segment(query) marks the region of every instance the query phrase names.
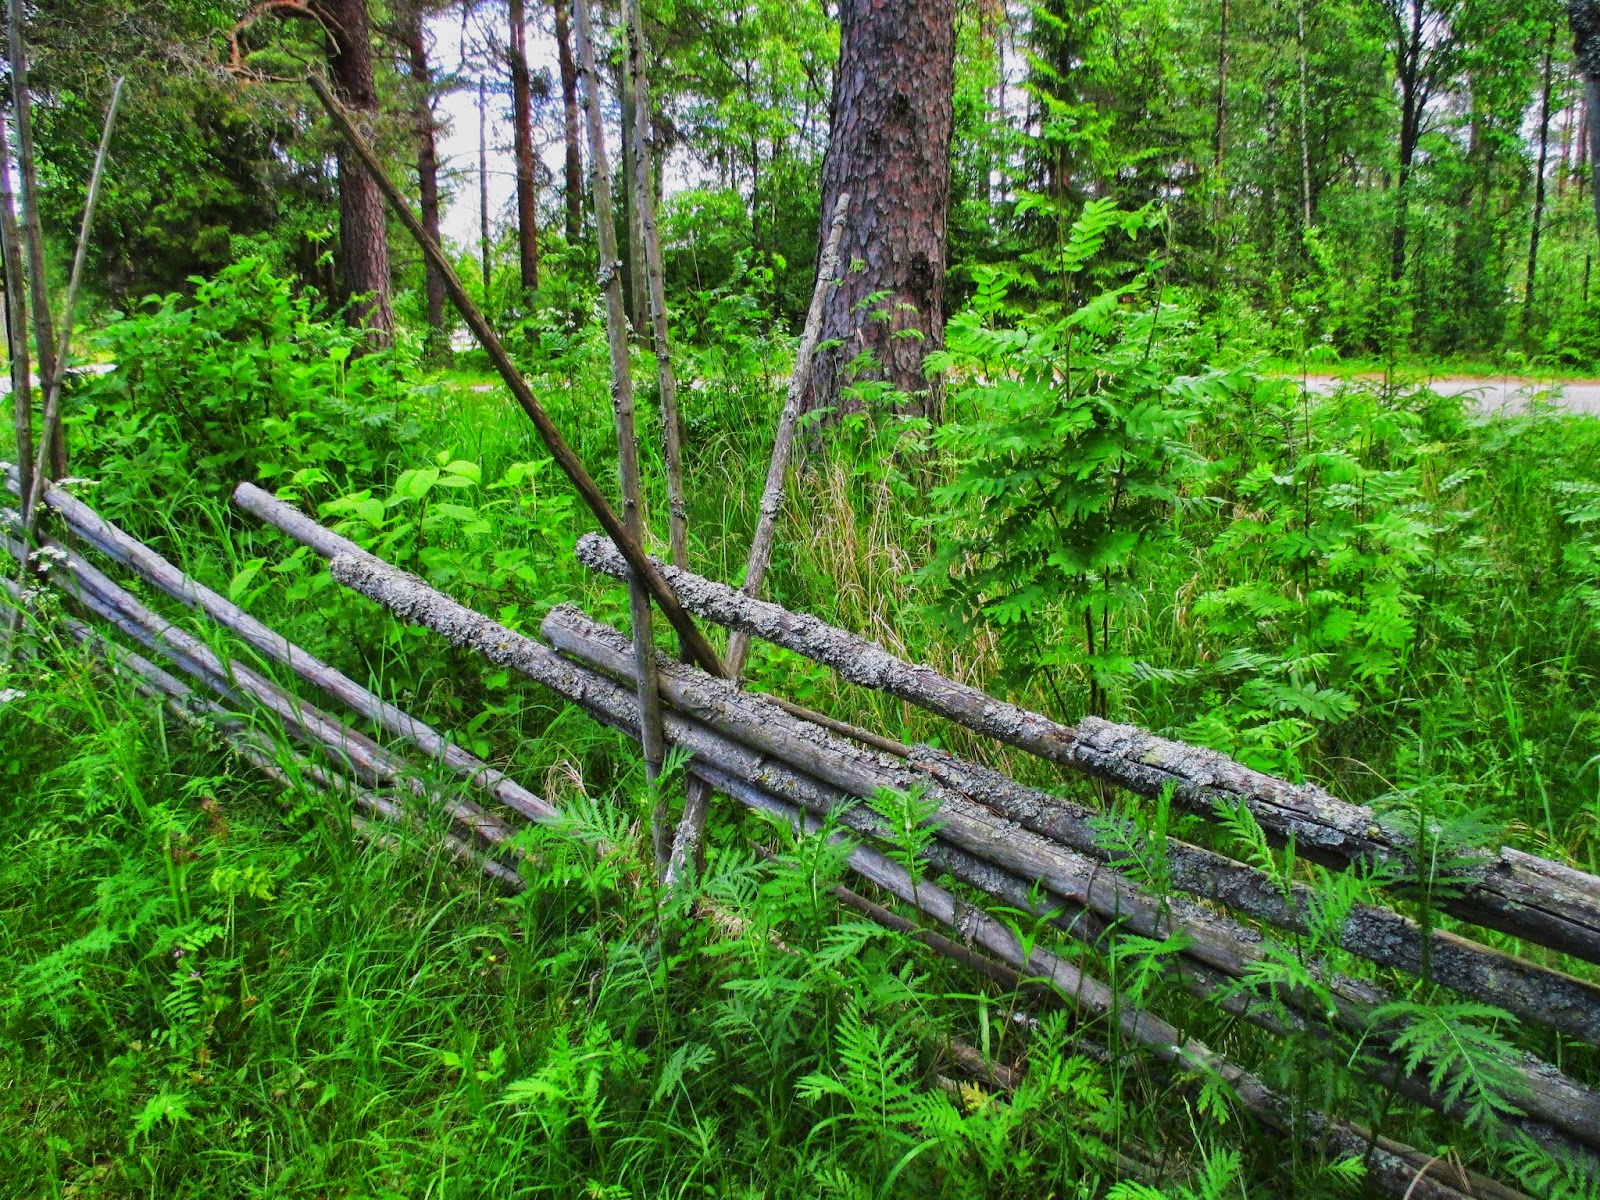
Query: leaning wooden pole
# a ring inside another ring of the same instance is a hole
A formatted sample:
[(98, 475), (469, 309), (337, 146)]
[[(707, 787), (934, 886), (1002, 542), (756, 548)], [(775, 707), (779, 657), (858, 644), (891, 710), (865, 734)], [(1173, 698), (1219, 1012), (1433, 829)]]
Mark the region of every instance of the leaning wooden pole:
[(711, 674), (726, 675), (719, 656), (689, 616), (637, 540), (631, 535), (605, 496), (538, 401), (478, 306), (473, 302), (437, 241), (427, 234), (409, 204), (321, 76), (312, 73), (306, 80), (341, 134), (379, 186), (394, 213), (444, 280), (448, 294), (557, 464), (634, 571), (699, 664)]
[[(820, 256), (816, 282), (774, 440), (756, 526), (749, 552), (742, 592), (759, 600), (773, 548), (777, 521), (782, 505), (802, 404), (810, 380), (812, 363), (820, 333), (827, 294), (836, 281), (839, 251), (850, 195), (844, 192), (837, 201), (826, 241)], [(729, 637), (726, 664), (731, 677), (739, 680), (749, 649), (750, 633), (734, 628)]]
[[(22, 0), (8, 0), (8, 39), (15, 114), (23, 240), (28, 266), (27, 274), (39, 378), (45, 382), (55, 375), (56, 360), (40, 212), (32, 121), (32, 103), (24, 29)], [(40, 436), (48, 442), (49, 430), (44, 428)]]
[(4, 111), (0, 107), (0, 250), (4, 256), (9, 363), (13, 405), (15, 446), (26, 487), (31, 487), (34, 450), (32, 404), (32, 382), (27, 328), (28, 310), (20, 233), (15, 208), (9, 148)]
[[(601, 286), (605, 297), (607, 337), (611, 363), (611, 393), (618, 445), (619, 475), (625, 528), (637, 544), (643, 544), (645, 527), (636, 432), (628, 332), (616, 238), (605, 133), (588, 0), (575, 0), (575, 37), (580, 78), (583, 83), (590, 166), (590, 185), (596, 219)], [(629, 580), (630, 615), (638, 670), (637, 679), (641, 720), (641, 744), (647, 778), (653, 784), (659, 777), (666, 752), (656, 685), (655, 656), (650, 594), (636, 573)], [(659, 789), (653, 807), (651, 834), (658, 867), (664, 868), (670, 852), (667, 795)]]
[(61, 423), (60, 402), (66, 374), (77, 299), (111, 139), (125, 84), (125, 77), (118, 77), (114, 85), (89, 183), (63, 310), (54, 373), (43, 380), (45, 395), (42, 418), (42, 437), (33, 466), (31, 482), (26, 491), (23, 511), (27, 534), (31, 537), (35, 527), (39, 502), (48, 476), (54, 475), (59, 478), (67, 459), (66, 445)]

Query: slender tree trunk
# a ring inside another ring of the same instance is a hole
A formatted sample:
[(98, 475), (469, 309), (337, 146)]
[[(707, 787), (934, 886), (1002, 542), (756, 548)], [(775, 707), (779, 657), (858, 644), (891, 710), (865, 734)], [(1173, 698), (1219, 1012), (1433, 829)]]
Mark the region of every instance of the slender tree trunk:
[[(391, 300), (391, 276), (385, 205), (379, 186), (348, 147), (341, 146), (339, 153), (340, 203), (340, 247), (345, 289), (348, 295), (365, 297), (351, 308), (351, 315), (369, 331), (369, 344), (382, 347), (392, 342), (395, 326)], [(327, 23), (327, 59), (337, 93), (346, 107), (369, 119), (377, 116), (378, 107), (367, 0), (321, 0), (321, 11)]]
[(1421, 126), (1420, 82), (1419, 75), (1423, 41), (1423, 0), (1411, 0), (1412, 22), (1408, 37), (1397, 49), (1398, 74), (1402, 95), (1402, 121), (1398, 148), (1399, 160), (1395, 192), (1395, 219), (1391, 245), (1390, 284), (1397, 288), (1404, 277), (1408, 235), (1409, 183)]
[(28, 341), (28, 311), (20, 229), (17, 221), (12, 185), (9, 142), (3, 106), (0, 106), (0, 254), (4, 255), (6, 326), (13, 405), (15, 450), (17, 454), (21, 494), (27, 495), (31, 488), (34, 453), (31, 374)]
[[(422, 10), (420, 6), (413, 10), (404, 32), (406, 55), (415, 93), (414, 108), (417, 142), (417, 161), (421, 222), (428, 235), (437, 242), (441, 241), (437, 146), (432, 97), (433, 82), (429, 63)], [(446, 291), (444, 279), (435, 265), (424, 256), (428, 335), (427, 356), (436, 361), (449, 357), (450, 349), (445, 317)]]
[[(606, 303), (608, 343), (612, 372), (612, 397), (617, 436), (624, 525), (631, 539), (642, 545), (645, 528), (628, 343), (598, 76), (587, 0), (574, 0), (576, 47), (584, 85), (590, 171), (590, 188), (594, 201), (601, 282)], [(634, 573), (629, 584), (630, 613), (641, 720), (641, 741), (647, 777), (653, 784), (660, 776), (665, 750), (650, 599), (642, 577)], [(665, 869), (670, 855), (670, 830), (664, 817), (665, 797), (658, 794), (652, 822), (652, 840), (658, 866)]]
[(1596, 219), (1597, 231), (1600, 231), (1600, 188), (1593, 177), (1600, 168), (1600, 4), (1592, 0), (1568, 0), (1569, 27), (1573, 37), (1575, 58), (1585, 83), (1583, 123), (1586, 137), (1580, 139), (1580, 153), (1586, 152), (1589, 166), (1589, 186)]
[(1556, 195), (1558, 202), (1564, 195), (1566, 185), (1572, 170), (1573, 137), (1575, 118), (1575, 105), (1569, 104), (1563, 110), (1562, 119), (1561, 150), (1557, 170), (1557, 182)]
[(643, 238), (637, 202), (636, 172), (638, 155), (635, 145), (638, 130), (637, 107), (632, 74), (627, 67), (630, 57), (626, 27), (623, 36), (624, 61), (618, 80), (618, 90), (621, 101), (621, 126), (619, 136), (621, 156), (622, 201), (626, 233), (627, 254), (624, 263), (624, 281), (629, 323), (635, 340), (649, 343), (648, 305), (642, 259)]
[(537, 202), (532, 125), (532, 93), (526, 46), (526, 23), (525, 0), (509, 0), (510, 22), (509, 63), (513, 97), (514, 143), (518, 221), (518, 242), (521, 285), (525, 292), (537, 291), (538, 285), (538, 253)]
[(569, 246), (577, 246), (582, 234), (583, 216), (581, 136), (577, 87), (577, 72), (572, 53), (569, 23), (569, 0), (554, 0), (555, 33), (558, 53), (558, 64), (563, 102), (565, 153), (564, 174), (565, 234)]
[(683, 430), (677, 400), (676, 377), (666, 310), (663, 261), (656, 215), (650, 137), (651, 113), (641, 0), (625, 0), (624, 11), (628, 40), (626, 70), (634, 100), (633, 158), (634, 206), (637, 210), (650, 336), (657, 362), (660, 404), (669, 509), (669, 541), (674, 566), (687, 566), (687, 502), (684, 489), (682, 459)]
[(1212, 219), (1217, 255), (1220, 261), (1223, 242), (1221, 228), (1225, 183), (1224, 165), (1225, 159), (1229, 54), (1230, 0), (1221, 0), (1219, 31), (1218, 68), (1213, 144), (1213, 192)]
[(483, 301), (486, 311), (491, 307), (491, 291), (493, 268), (488, 174), (487, 107), (487, 85), (480, 79), (477, 100), (478, 130), (480, 246)]
[(1545, 45), (1542, 76), (1540, 118), (1533, 204), (1526, 274), (1523, 326), (1525, 331), (1531, 327), (1536, 293), (1537, 264), (1546, 190), (1546, 178), (1554, 35), (1553, 25)]
[[(842, 260), (861, 264), (826, 299), (821, 339), (839, 344), (817, 355), (804, 407), (808, 411), (834, 404), (848, 364), (866, 349), (879, 364), (875, 375), (910, 397), (910, 407), (936, 417), (939, 403), (922, 370), (923, 355), (942, 344), (954, 75), (954, 0), (840, 0), (840, 54), (833, 87), (830, 139), (823, 174), (819, 246), (824, 244), (838, 196), (850, 195)], [(867, 297), (881, 294), (885, 298), (860, 311)]]
[(1600, 119), (1596, 119), (1600, 111), (1600, 78), (1585, 77), (1585, 146), (1589, 171), (1588, 184), (1595, 213), (1597, 230), (1600, 230), (1600, 187), (1596, 187), (1593, 176), (1600, 161)]
[(1301, 173), (1301, 190), (1303, 229), (1308, 231), (1312, 228), (1313, 212), (1308, 125), (1308, 63), (1305, 16), (1306, 0), (1299, 0), (1297, 8), (1297, 38), (1299, 101), (1298, 124)]
[[(27, 50), (24, 35), (22, 0), (8, 0), (8, 35), (15, 106), (23, 247), (27, 257), (27, 278), (39, 378), (46, 387), (56, 371), (55, 342), (50, 305), (38, 195)], [(54, 429), (41, 429), (41, 436), (49, 444), (52, 473), (59, 478), (66, 474), (65, 442)]]

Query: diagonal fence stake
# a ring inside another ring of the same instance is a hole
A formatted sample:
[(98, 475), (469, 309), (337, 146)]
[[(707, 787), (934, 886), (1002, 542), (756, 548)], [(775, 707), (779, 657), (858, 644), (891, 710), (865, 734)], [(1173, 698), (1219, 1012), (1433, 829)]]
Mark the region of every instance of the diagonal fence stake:
[(343, 107), (320, 76), (312, 73), (306, 80), (332, 119), (336, 127), (380, 187), (393, 212), (443, 279), (448, 294), (558, 465), (646, 587), (654, 601), (700, 665), (712, 675), (727, 676), (719, 656), (680, 603), (672, 589), (626, 527), (543, 408), (477, 305), (471, 300), (452, 265), (435, 240), (429, 236), (403, 196)]

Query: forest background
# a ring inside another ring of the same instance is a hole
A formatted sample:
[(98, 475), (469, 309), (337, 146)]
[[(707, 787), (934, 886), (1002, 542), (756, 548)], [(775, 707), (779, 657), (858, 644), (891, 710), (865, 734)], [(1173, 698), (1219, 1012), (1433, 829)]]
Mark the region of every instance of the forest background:
[[(45, 293), (62, 295), (113, 80), (127, 77), (88, 255), (72, 358), (115, 368), (69, 382), (64, 424), (73, 490), (196, 577), (541, 791), (564, 819), (531, 833), (524, 893), (509, 900), (451, 860), (437, 837), (396, 833), (385, 854), (355, 840), (345, 798), (270, 783), (210, 737), (171, 720), (57, 636), (46, 592), (0, 691), (0, 1195), (1112, 1196), (1119, 1200), (1361, 1195), (1363, 1164), (1294, 1148), (1248, 1120), (1215, 1080), (1165, 1078), (1136, 1054), (1091, 1055), (1092, 1023), (1012, 1021), (1017, 999), (842, 911), (827, 889), (843, 872), (839, 850), (718, 806), (703, 875), (675, 908), (653, 891), (649, 815), (661, 798), (630, 741), (334, 586), (318, 561), (228, 508), (232, 486), (251, 478), (480, 611), (525, 631), (566, 600), (621, 625), (627, 601), (573, 560), (585, 513), (301, 81), (326, 70), (586, 466), (610, 495), (619, 489), (597, 236), (569, 4), (385, 0), (45, 0), (23, 7), (31, 71)], [(707, 576), (739, 583), (832, 197), (855, 187), (845, 271), (780, 525), (768, 594), (1066, 722), (1094, 713), (1180, 737), (1430, 830), (1437, 856), (1405, 912), (1432, 924), (1468, 850), (1502, 843), (1595, 869), (1600, 845), (1600, 432), (1540, 398), (1501, 414), (1414, 385), (1438, 372), (1580, 376), (1600, 369), (1595, 6), (1534, 0), (895, 0), (894, 4), (665, 0), (642, 6), (671, 345), (682, 385), (689, 562)], [(1349, 1069), (1373, 1035), (1321, 1029), (1270, 1039), (1169, 982), (1178, 945), (1130, 936), (1081, 954), (1132, 997), (1179, 1018), (1292, 1097), (1550, 1197), (1597, 1195), (1595, 1179), (1511, 1127), (1516, 1100), (1495, 1063), (1528, 1049), (1592, 1086), (1597, 1052), (1311, 940), (1251, 985), (1268, 998), (1315, 985), (1306, 958), (1399, 990), (1408, 1043), (1472, 1119), (1454, 1125)], [(748, 682), (904, 740), (946, 744), (1091, 805), (1105, 797), (759, 642)], [(1232, 823), (1217, 830), (1156, 804), (1124, 811), (1147, 835), (1193, 837), (1312, 888), (1330, 911), (1373, 895)], [(669, 510), (644, 272), (622, 254), (652, 548), (665, 547)], [(620, 246), (636, 224), (620, 12), (595, 6)], [(1022, 1071), (1020, 1087), (941, 1083), (955, 1037)], [(881, 797), (916, 860), (917, 797)], [(148, 602), (237, 657), (251, 653), (154, 594)]]

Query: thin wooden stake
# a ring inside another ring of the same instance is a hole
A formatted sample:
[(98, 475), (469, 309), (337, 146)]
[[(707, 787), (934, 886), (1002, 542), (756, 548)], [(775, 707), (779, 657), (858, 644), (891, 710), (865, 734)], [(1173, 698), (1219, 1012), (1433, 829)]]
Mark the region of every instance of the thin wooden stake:
[(59, 464), (65, 461), (65, 441), (61, 423), (60, 402), (66, 374), (77, 297), (113, 130), (125, 83), (125, 77), (119, 77), (115, 82), (89, 184), (64, 305), (54, 373), (45, 380), (45, 400), (42, 417), (42, 436), (26, 493), (23, 512), (26, 532), (30, 539), (35, 528), (40, 500), (48, 477), (55, 472), (49, 470), (49, 449), (54, 446)]
[(32, 386), (28, 343), (26, 282), (11, 177), (9, 148), (4, 111), (0, 108), (0, 250), (5, 256), (7, 331), (14, 414), (15, 443), (24, 487), (31, 488), (33, 455)]
[(697, 662), (712, 675), (727, 677), (719, 656), (695, 624), (653, 562), (614, 512), (605, 496), (538, 401), (478, 306), (471, 300), (454, 269), (435, 239), (430, 237), (345, 110), (319, 75), (311, 74), (306, 80), (341, 134), (379, 186), (399, 220), (443, 278), (450, 297), (554, 459), (680, 637), (689, 645)]
[(633, 83), (635, 125), (632, 138), (634, 199), (641, 227), (651, 332), (657, 364), (669, 511), (669, 538), (672, 564), (683, 568), (688, 566), (687, 537), (687, 511), (682, 468), (682, 424), (677, 402), (676, 379), (665, 304), (664, 275), (658, 223), (656, 218), (649, 146), (650, 104), (640, 0), (628, 0), (625, 11), (628, 23), (629, 73)]
[[(803, 398), (809, 384), (812, 363), (820, 334), (825, 300), (838, 269), (838, 255), (850, 196), (847, 192), (838, 198), (820, 261), (812, 299), (776, 433), (755, 530), (747, 562), (743, 593), (759, 600), (773, 547), (777, 519), (782, 507), (786, 483)], [(739, 680), (749, 647), (750, 633), (736, 629), (730, 633), (726, 663), (731, 678)]]
[[(56, 363), (39, 206), (27, 57), (24, 35), (22, 0), (8, 0), (8, 35), (16, 122), (19, 175), (19, 195), (22, 208), (22, 229), (28, 264), (28, 279), (39, 377), (42, 384), (54, 376)], [(51, 431), (46, 427), (41, 430), (41, 437), (48, 446)], [(64, 471), (65, 464), (58, 453), (53, 461)]]
[[(611, 390), (618, 445), (620, 482), (624, 520), (630, 536), (642, 545), (644, 524), (626, 317), (618, 256), (606, 144), (588, 0), (575, 0), (575, 34), (579, 71), (583, 84), (591, 173), (590, 181), (596, 218), (601, 283), (606, 303), (606, 322), (612, 374)], [(641, 715), (641, 741), (648, 780), (654, 783), (660, 774), (665, 749), (656, 679), (656, 664), (649, 593), (636, 573), (629, 580), (630, 611)], [(652, 818), (652, 837), (658, 864), (664, 868), (670, 851), (665, 819), (666, 795), (658, 793)]]
[[(629, 147), (632, 153), (632, 211), (642, 253), (633, 256), (636, 271), (642, 265), (651, 329), (651, 343), (656, 357), (664, 461), (669, 510), (669, 540), (672, 563), (682, 569), (688, 566), (687, 507), (682, 460), (682, 423), (677, 401), (675, 368), (665, 303), (664, 272), (652, 182), (652, 164), (649, 148), (651, 111), (642, 10), (639, 0), (627, 0), (624, 11), (627, 33), (626, 77), (631, 85), (633, 126)], [(681, 878), (687, 867), (698, 862), (712, 791), (697, 775), (686, 779), (683, 813), (673, 835), (664, 878), (669, 886)], [(687, 647), (680, 647), (681, 657), (689, 659)], [(667, 813), (662, 812), (658, 823), (665, 826)]]

